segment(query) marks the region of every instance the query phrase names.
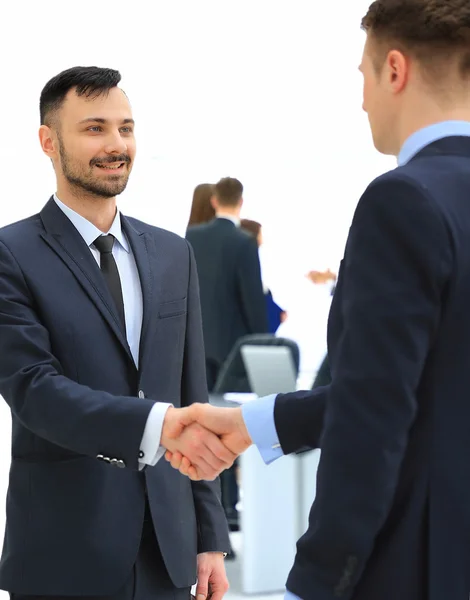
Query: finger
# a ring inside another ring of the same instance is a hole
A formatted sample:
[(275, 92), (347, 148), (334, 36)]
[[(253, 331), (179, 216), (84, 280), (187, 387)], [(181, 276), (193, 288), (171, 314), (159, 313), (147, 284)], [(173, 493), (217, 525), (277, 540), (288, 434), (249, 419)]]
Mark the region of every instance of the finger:
[(177, 470), (183, 475), (188, 477), (194, 481), (199, 481), (204, 479), (203, 475), (198, 472), (197, 468), (192, 465), (190, 461), (179, 453), (174, 453), (179, 456), (175, 458), (172, 453), (168, 453), (170, 456), (170, 462), (172, 467)]
[[(191, 462), (191, 466), (195, 468), (197, 471), (199, 478), (204, 480), (211, 481), (215, 479), (218, 475), (219, 471), (215, 469), (206, 461), (201, 457), (199, 456), (192, 461)], [(189, 475), (189, 467), (185, 465), (184, 469), (185, 473)], [(181, 467), (180, 470), (181, 473)]]
[(193, 481), (200, 481), (204, 479), (199, 473), (195, 467), (191, 465), (188, 470), (188, 477)]
[(171, 462), (172, 454), (170, 451), (166, 451), (165, 454), (165, 459), (169, 462)]
[(195, 468), (187, 457), (183, 456), (182, 459), (181, 463), (181, 467), (183, 467), (187, 472), (191, 467)]
[(226, 447), (221, 440), (216, 435), (210, 435), (206, 437), (205, 443), (207, 447), (215, 458), (217, 458), (219, 462), (218, 464), (210, 462), (216, 467), (219, 467), (219, 470), (230, 467), (233, 463), (237, 456)]
[[(207, 429), (199, 425), (195, 425), (191, 431), (193, 436), (194, 448), (197, 454), (214, 469), (218, 473), (232, 465), (236, 457), (232, 451), (228, 449), (216, 434), (212, 432), (211, 426)], [(197, 467), (197, 462), (193, 456), (190, 456), (193, 462)], [(209, 411), (204, 411), (209, 415)], [(229, 424), (233, 427), (232, 423)], [(217, 418), (217, 414), (214, 413)]]
[(172, 454), (170, 462), (171, 465), (174, 469), (179, 470), (182, 462), (183, 457), (180, 452), (176, 452)]
[(210, 595), (211, 600), (222, 600), (224, 596), (228, 589), (228, 583), (226, 580), (226, 585), (221, 585), (211, 584), (211, 597)]
[(180, 469), (180, 473), (183, 470), (186, 475), (193, 481), (199, 481), (203, 480), (203, 476), (201, 475), (196, 467), (190, 463), (189, 459), (183, 457), (182, 467)]
[(186, 476), (193, 481), (200, 481), (206, 479), (205, 475), (200, 472), (197, 467), (193, 466), (187, 458), (183, 457), (182, 463), (179, 469), (179, 471), (182, 475)]
[(198, 450), (197, 456), (195, 456), (193, 460), (193, 464), (198, 467), (202, 462), (210, 467), (214, 474), (218, 474), (228, 466), (216, 456), (211, 450), (207, 444), (206, 440), (203, 445)]
[(189, 460), (184, 457), (178, 470), (183, 475), (193, 480), (198, 481), (204, 479), (204, 476), (199, 472), (197, 468), (192, 465)]
[(223, 562), (222, 563), (221, 568), (213, 568), (210, 578), (209, 589), (210, 596), (211, 600), (222, 600), (225, 594), (229, 590), (229, 585), (225, 570)]
[(204, 478), (208, 478), (210, 474), (207, 468), (208, 465), (213, 472), (211, 476), (212, 479), (227, 466), (224, 462), (217, 457), (211, 450), (211, 447), (218, 453), (228, 457), (229, 464), (233, 463), (231, 451), (226, 450), (222, 442), (218, 439), (216, 435), (207, 430), (199, 424), (192, 424), (181, 437), (182, 446), (181, 447), (181, 452), (188, 457), (194, 466), (204, 473)]

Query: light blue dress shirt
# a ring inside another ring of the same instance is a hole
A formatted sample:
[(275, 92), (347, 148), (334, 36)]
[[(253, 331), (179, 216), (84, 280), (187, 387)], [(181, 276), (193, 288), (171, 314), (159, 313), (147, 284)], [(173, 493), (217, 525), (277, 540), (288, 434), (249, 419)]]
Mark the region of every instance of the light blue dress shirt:
[[(139, 352), (143, 313), (143, 303), (141, 283), (135, 259), (128, 241), (121, 227), (121, 219), (118, 210), (108, 233), (116, 237), (112, 252), (120, 275), (123, 297), (125, 315), (127, 340), (135, 363), (138, 369)], [(139, 460), (142, 469), (145, 465), (154, 466), (165, 453), (165, 449), (160, 446), (161, 436), (165, 414), (171, 404), (156, 401), (149, 415), (143, 434), (140, 450), (143, 455)], [(106, 235), (93, 224), (60, 201), (55, 194), (54, 199), (57, 205), (70, 220), (84, 240), (98, 264), (100, 264), (100, 253), (94, 245), (94, 240), (101, 235)]]
[[(260, 453), (265, 463), (270, 464), (283, 455), (275, 425), (274, 416), (274, 408), (276, 395), (271, 395), (243, 405), (242, 412), (245, 423), (250, 436)], [(410, 136), (403, 145), (398, 157), (398, 167), (406, 164), (426, 146), (440, 139), (453, 136), (470, 136), (470, 122), (462, 121), (445, 121), (421, 129)], [(285, 600), (302, 600), (287, 590), (285, 596)]]
[(430, 144), (440, 139), (453, 136), (470, 136), (470, 122), (464, 121), (444, 121), (424, 128), (411, 135), (404, 143), (398, 157), (398, 166), (402, 166), (406, 164), (417, 154), (424, 148)]

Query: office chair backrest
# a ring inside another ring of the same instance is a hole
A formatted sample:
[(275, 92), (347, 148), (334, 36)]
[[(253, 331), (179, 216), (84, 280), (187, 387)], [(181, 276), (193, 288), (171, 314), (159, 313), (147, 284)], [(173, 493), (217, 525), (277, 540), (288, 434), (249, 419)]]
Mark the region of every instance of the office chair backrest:
[(286, 346), (273, 346), (243, 345), (241, 348), (242, 357), (252, 391), (260, 397), (272, 394), (295, 392), (297, 385), (297, 375), (292, 357), (291, 349)]
[(245, 345), (262, 346), (284, 346), (290, 349), (296, 377), (298, 376), (300, 361), (300, 353), (299, 348), (296, 342), (287, 338), (277, 337), (271, 334), (254, 334), (252, 335), (244, 336), (236, 342), (229, 355), (221, 368), (216, 382), (212, 391), (215, 394), (221, 394), (229, 392), (236, 392), (247, 393), (252, 391), (243, 361), (241, 353), (241, 347)]

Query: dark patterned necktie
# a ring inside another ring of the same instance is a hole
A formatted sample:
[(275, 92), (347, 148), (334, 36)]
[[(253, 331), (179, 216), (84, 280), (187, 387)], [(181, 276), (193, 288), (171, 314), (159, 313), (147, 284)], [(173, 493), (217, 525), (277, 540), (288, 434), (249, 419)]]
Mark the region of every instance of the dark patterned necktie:
[(93, 243), (100, 253), (100, 267), (113, 299), (125, 333), (125, 316), (121, 282), (118, 269), (112, 252), (115, 238), (111, 233), (107, 235), (99, 236)]

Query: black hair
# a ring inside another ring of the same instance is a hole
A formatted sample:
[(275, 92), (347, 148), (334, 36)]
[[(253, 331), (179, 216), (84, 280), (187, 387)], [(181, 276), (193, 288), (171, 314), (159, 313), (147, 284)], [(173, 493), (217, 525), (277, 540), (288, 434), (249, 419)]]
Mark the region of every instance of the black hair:
[(112, 88), (117, 86), (121, 79), (120, 73), (116, 70), (91, 66), (93, 67), (74, 67), (63, 71), (54, 77), (46, 84), (41, 93), (40, 100), (40, 117), (41, 125), (48, 125), (52, 122), (54, 113), (58, 111), (62, 105), (68, 92), (75, 87), (78, 96), (95, 97), (108, 92)]

